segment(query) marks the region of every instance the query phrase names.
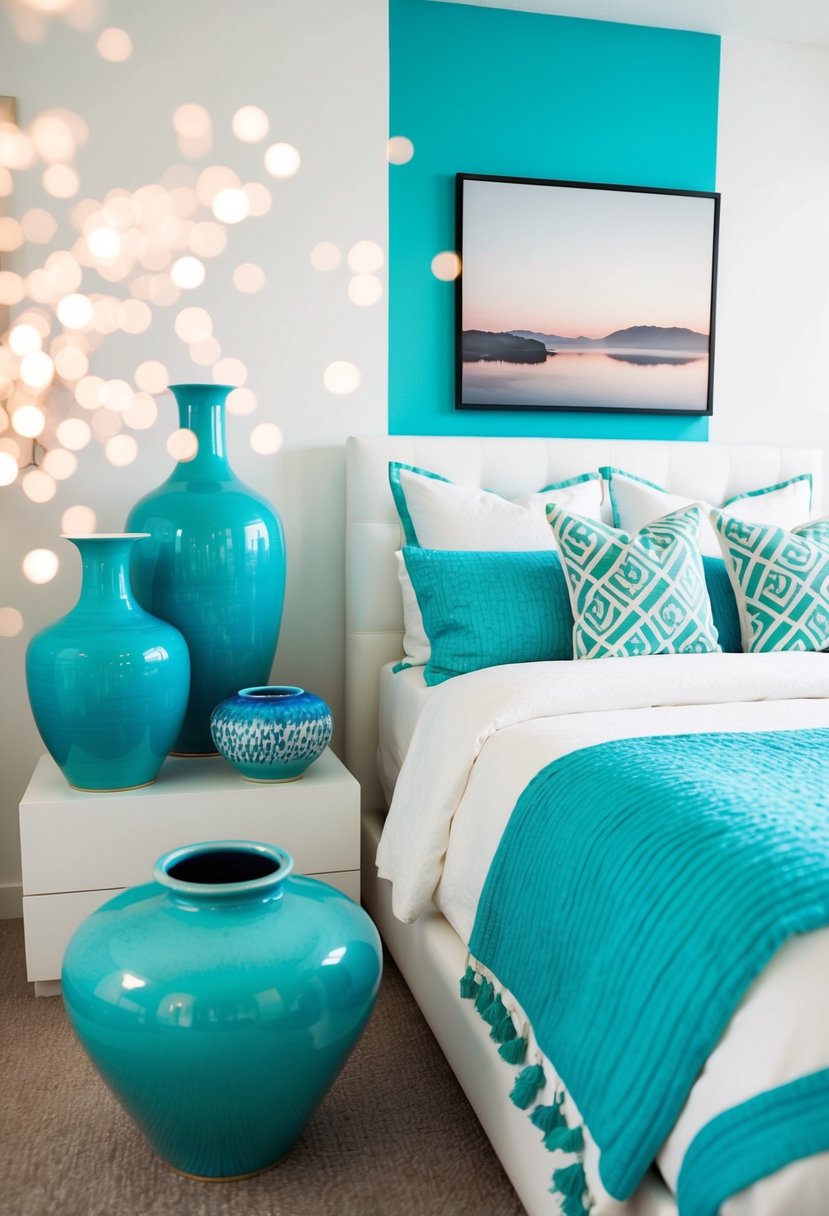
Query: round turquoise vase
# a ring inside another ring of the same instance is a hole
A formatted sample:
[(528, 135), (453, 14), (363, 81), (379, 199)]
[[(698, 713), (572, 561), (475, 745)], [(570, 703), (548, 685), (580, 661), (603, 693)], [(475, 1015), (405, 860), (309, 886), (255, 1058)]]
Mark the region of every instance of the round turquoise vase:
[(144, 611), (134, 598), (130, 580), (130, 554), (141, 535), (94, 535), (67, 538), (79, 549), (82, 561), (82, 583), (79, 601), (67, 615), (33, 636), (26, 654), (27, 689), (35, 721), (45, 745), (71, 785), (82, 790), (105, 791), (138, 787), (153, 782), (181, 726), (188, 699), (190, 664), (186, 643), (176, 628)]
[(180, 462), (166, 481), (137, 504), (128, 515), (127, 529), (151, 534), (134, 552), (132, 569), (136, 596), (147, 610), (177, 626), (187, 641), (192, 665), (190, 699), (174, 753), (188, 755), (215, 753), (209, 725), (212, 709), (242, 685), (264, 684), (269, 676), (280, 628), (285, 586), (285, 549), (282, 523), (274, 508), (235, 477), (226, 457), (225, 403), (230, 387), (205, 384), (170, 385), (177, 400), (181, 426), (193, 432), (199, 445), (194, 459)]
[(217, 749), (248, 781), (275, 782), (296, 780), (323, 753), (331, 739), (333, 723), (330, 709), (321, 698), (297, 686), (260, 686), (243, 689), (217, 706), (211, 717), (211, 734)]
[(367, 914), (346, 895), (312, 878), (291, 876), (292, 858), (275, 846), (244, 841), (222, 841), (190, 845), (164, 855), (154, 867), (154, 882), (123, 892), (94, 912), (76, 931), (64, 953), (62, 995), (71, 1023), (95, 1066), (164, 1162), (183, 1174), (208, 1179), (244, 1177), (272, 1166), (286, 1154), (336, 1076), (366, 1025), (378, 992), (382, 966), (379, 934)]

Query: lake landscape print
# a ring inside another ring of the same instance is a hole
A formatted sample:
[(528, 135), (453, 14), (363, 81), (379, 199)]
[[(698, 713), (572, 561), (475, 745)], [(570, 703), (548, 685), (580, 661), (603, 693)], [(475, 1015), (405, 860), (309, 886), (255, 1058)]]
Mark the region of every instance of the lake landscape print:
[(458, 282), (457, 407), (464, 409), (568, 409), (700, 414), (710, 413), (718, 195), (711, 194), (458, 175), (458, 215), (462, 272)]

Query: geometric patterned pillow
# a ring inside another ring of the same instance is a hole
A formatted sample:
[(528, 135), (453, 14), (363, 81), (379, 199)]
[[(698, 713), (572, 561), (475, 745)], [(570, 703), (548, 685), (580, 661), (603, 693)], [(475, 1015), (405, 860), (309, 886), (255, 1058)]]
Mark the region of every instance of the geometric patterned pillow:
[(697, 541), (705, 515), (696, 503), (646, 525), (634, 535), (570, 513), (555, 505), (547, 508), (548, 519), (554, 531), (567, 579), (574, 619), (573, 647), (575, 658), (621, 657), (669, 653), (702, 653), (720, 650)]
[(812, 521), (789, 531), (779, 527), (744, 522), (713, 510), (710, 517), (717, 534), (737, 601), (741, 624), (742, 644), (744, 652), (762, 652), (788, 650), (822, 651), (829, 649), (829, 520)]

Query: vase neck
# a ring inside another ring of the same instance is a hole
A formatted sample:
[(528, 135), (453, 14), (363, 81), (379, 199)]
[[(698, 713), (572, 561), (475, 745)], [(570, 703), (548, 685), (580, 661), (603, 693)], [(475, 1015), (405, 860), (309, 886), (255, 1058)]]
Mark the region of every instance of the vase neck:
[(153, 876), (156, 882), (168, 890), (176, 901), (191, 905), (253, 905), (281, 900), (285, 880), (293, 870), (293, 860), (285, 851), (274, 845), (242, 840), (207, 841), (180, 847), (161, 857), (154, 867)]
[(82, 562), (82, 584), (78, 607), (90, 611), (102, 610), (110, 612), (114, 606), (133, 613), (141, 611), (133, 595), (130, 573), (130, 557), (132, 549), (137, 540), (149, 535), (145, 533), (110, 535), (96, 534), (83, 537), (67, 537), (79, 550)]
[(230, 388), (226, 386), (204, 384), (188, 385), (170, 385), (178, 406), (180, 427), (191, 431), (195, 435), (198, 445), (196, 454), (192, 459), (178, 463), (172, 475), (173, 480), (189, 480), (205, 478), (212, 480), (230, 480), (234, 476), (227, 459), (226, 442), (225, 404)]

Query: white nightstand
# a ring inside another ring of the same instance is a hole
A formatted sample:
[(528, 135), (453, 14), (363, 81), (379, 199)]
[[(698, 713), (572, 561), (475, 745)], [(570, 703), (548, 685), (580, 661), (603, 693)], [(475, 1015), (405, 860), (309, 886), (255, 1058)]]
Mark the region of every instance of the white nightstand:
[(91, 911), (126, 887), (150, 881), (154, 862), (169, 849), (203, 840), (241, 838), (276, 843), (293, 855), (295, 872), (317, 877), (360, 900), (360, 792), (358, 783), (329, 749), (296, 781), (280, 784), (259, 784), (244, 780), (221, 758), (168, 758), (153, 786), (119, 793), (85, 793), (70, 788), (50, 756), (41, 757), (20, 805), (23, 906), (28, 980), (35, 982), (36, 995), (57, 994), (63, 953), (73, 931)]

